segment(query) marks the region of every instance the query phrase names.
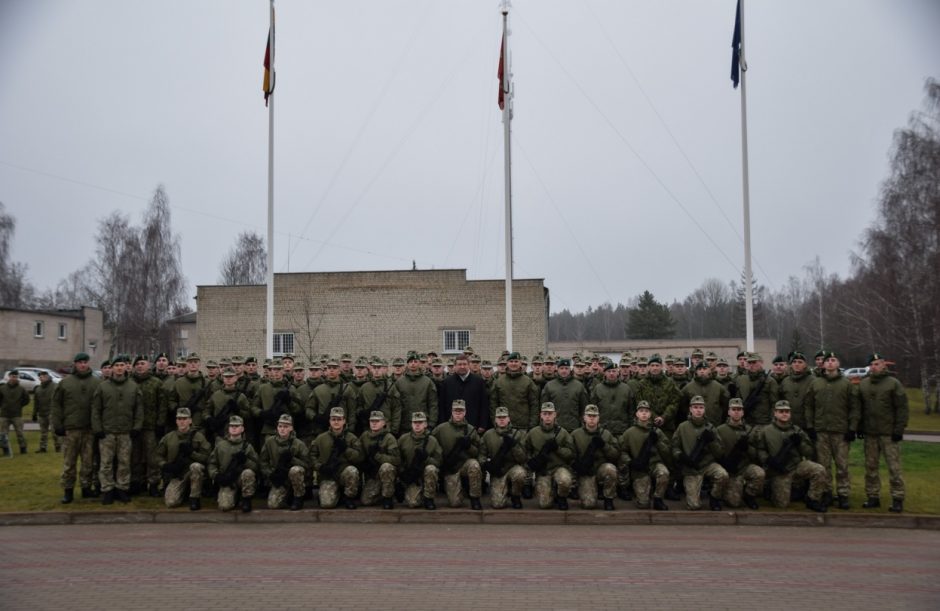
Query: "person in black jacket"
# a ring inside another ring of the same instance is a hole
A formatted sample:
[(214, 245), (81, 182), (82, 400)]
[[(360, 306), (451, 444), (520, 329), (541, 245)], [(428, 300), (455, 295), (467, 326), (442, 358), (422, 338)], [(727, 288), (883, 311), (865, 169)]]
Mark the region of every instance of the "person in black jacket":
[(439, 417), (441, 422), (446, 422), (450, 420), (452, 402), (459, 399), (465, 401), (466, 411), (466, 421), (474, 426), (479, 435), (491, 428), (489, 394), (486, 384), (482, 378), (469, 371), (469, 359), (464, 353), (455, 357), (454, 372), (445, 378), (440, 388), (439, 401)]

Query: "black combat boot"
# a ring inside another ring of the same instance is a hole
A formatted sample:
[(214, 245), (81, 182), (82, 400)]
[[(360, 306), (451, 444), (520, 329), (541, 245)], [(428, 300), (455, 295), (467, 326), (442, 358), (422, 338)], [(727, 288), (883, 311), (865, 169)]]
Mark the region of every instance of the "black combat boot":
[(159, 485), (156, 483), (151, 483), (149, 486), (149, 496), (153, 498), (157, 498), (161, 496), (160, 490), (159, 489)]
[(563, 497), (559, 496), (556, 501), (557, 509), (565, 511), (569, 509), (567, 499)]
[(665, 511), (669, 509), (662, 498), (653, 498), (653, 509), (659, 511)]
[(758, 510), (759, 506), (755, 497), (744, 493), (743, 498), (744, 505), (749, 509), (754, 510)]
[(470, 497), (470, 506), (472, 510), (478, 511), (482, 509), (482, 506), (479, 497)]
[(862, 504), (862, 508), (868, 509), (873, 508), (880, 508), (880, 498), (876, 496), (872, 497), (871, 496)]
[(681, 493), (680, 484), (678, 481), (675, 481), (670, 483), (666, 490), (665, 497), (666, 499), (674, 501), (679, 501)]
[(24, 446), (20, 446), (20, 451), (21, 455), (25, 455), (28, 453), (27, 448), (25, 445)]
[(405, 487), (403, 483), (399, 481), (395, 485), (395, 498), (399, 503), (403, 503), (405, 499)]
[(304, 498), (295, 496), (290, 506), (290, 511), (298, 511), (304, 508)]
[(112, 505), (114, 502), (114, 493), (112, 489), (108, 491), (103, 493), (101, 501), (102, 505)]
[(248, 513), (252, 511), (252, 505), (250, 497), (243, 497), (241, 500), (241, 511), (244, 513)]
[(424, 508), (427, 510), (436, 510), (436, 506), (435, 502), (433, 498), (425, 498), (424, 501)]
[(345, 498), (344, 496), (343, 500), (343, 504), (346, 509), (348, 509), (352, 510), (357, 508), (356, 501), (352, 498)]
[(889, 509), (890, 512), (897, 513), (903, 513), (903, 499), (893, 498), (891, 507)]
[(518, 496), (511, 496), (511, 507), (515, 509), (522, 509), (523, 505), (520, 497)]
[(577, 486), (572, 486), (571, 490), (569, 492), (568, 498), (575, 501), (580, 500), (579, 494)]
[(390, 510), (394, 508), (394, 503), (392, 497), (384, 497), (382, 503), (382, 505), (383, 509)]
[(709, 507), (711, 511), (722, 511), (722, 503), (720, 499), (714, 497), (710, 497), (709, 502)]
[(529, 499), (533, 498), (533, 488), (532, 483), (526, 482), (523, 487), (522, 494), (522, 498)]
[(811, 510), (820, 513), (826, 513), (828, 509), (828, 504), (820, 500), (814, 500), (807, 497), (806, 502), (806, 507)]
[(131, 496), (135, 496), (139, 495), (142, 489), (141, 483), (137, 482), (131, 482), (129, 489)]
[(849, 510), (850, 506), (848, 497), (840, 495), (837, 500), (837, 505), (840, 510)]
[(189, 507), (190, 511), (197, 511), (201, 510), (201, 498), (197, 497), (190, 498)]
[(116, 489), (116, 499), (122, 503), (129, 503), (131, 499), (128, 491), (120, 489)]
[(607, 511), (612, 511), (616, 508), (614, 508), (613, 499), (609, 498), (605, 498), (604, 501), (604, 510)]
[(633, 493), (632, 486), (629, 484), (622, 486), (618, 486), (618, 497), (625, 501), (629, 501), (633, 500)]
[(69, 504), (73, 502), (74, 496), (74, 489), (70, 488), (65, 488), (63, 496), (60, 501), (63, 504)]

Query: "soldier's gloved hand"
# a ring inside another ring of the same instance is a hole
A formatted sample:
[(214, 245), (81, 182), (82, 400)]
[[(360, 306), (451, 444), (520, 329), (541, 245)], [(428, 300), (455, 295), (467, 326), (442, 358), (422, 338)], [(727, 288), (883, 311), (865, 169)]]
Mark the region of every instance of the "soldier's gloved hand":
[(428, 456), (427, 450), (424, 448), (417, 448), (414, 452), (414, 457), (420, 462), (426, 460)]
[(736, 443), (736, 448), (741, 451), (745, 450), (748, 447), (749, 443), (747, 436), (741, 436)]
[(790, 434), (789, 438), (791, 439), (794, 444), (797, 444), (801, 442), (801, 437), (799, 433), (795, 432)]
[(777, 457), (772, 457), (767, 461), (768, 468), (781, 473), (785, 472), (783, 461), (776, 458)]
[(702, 432), (701, 437), (704, 443), (711, 443), (715, 438), (714, 432), (710, 429), (706, 429)]
[(95, 439), (100, 440), (104, 439), (106, 437), (106, 433), (102, 431), (99, 431), (94, 433), (94, 435)]
[(277, 392), (275, 398), (282, 403), (286, 403), (290, 398), (290, 390), (286, 388)]
[(470, 446), (470, 440), (469, 436), (463, 436), (458, 439), (455, 445), (461, 450), (467, 450)]
[(246, 459), (246, 451), (244, 450), (238, 450), (234, 455), (234, 459), (238, 461), (239, 462), (244, 462)]
[(65, 436), (66, 434), (66, 429), (64, 428), (56, 428), (54, 432), (56, 436)]
[(813, 442), (817, 441), (818, 436), (816, 430), (811, 428), (807, 429), (806, 428), (806, 432), (810, 438)]
[(543, 448), (548, 452), (552, 452), (558, 449), (558, 444), (556, 439), (550, 438), (543, 444)]
[(896, 433), (891, 435), (891, 440), (896, 443), (902, 441), (903, 439), (903, 434)]
[(170, 463), (165, 463), (161, 469), (162, 475), (164, 480), (168, 481), (174, 479), (176, 476), (175, 471)]
[(180, 455), (187, 457), (191, 455), (192, 451), (192, 445), (188, 442), (184, 441), (179, 444), (178, 451)]
[(844, 439), (845, 441), (850, 443), (856, 440), (856, 435), (855, 431), (851, 431), (847, 431), (844, 435)]
[(593, 436), (589, 444), (590, 447), (596, 449), (600, 449), (605, 446), (605, 442), (600, 435)]
[(502, 446), (506, 448), (507, 450), (513, 446), (516, 442), (515, 438), (511, 434), (503, 435), (502, 442)]
[(649, 436), (655, 443), (658, 439), (658, 435), (659, 435), (656, 429), (655, 428), (651, 428), (649, 432)]
[(334, 444), (337, 448), (337, 451), (342, 452), (346, 450), (348, 446), (346, 439), (342, 436), (341, 436), (334, 439)]

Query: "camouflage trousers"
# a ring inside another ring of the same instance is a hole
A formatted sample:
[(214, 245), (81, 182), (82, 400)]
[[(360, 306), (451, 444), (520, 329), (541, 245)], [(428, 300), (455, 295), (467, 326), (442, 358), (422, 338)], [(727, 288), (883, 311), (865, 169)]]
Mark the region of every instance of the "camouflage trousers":
[(807, 496), (810, 500), (819, 501), (825, 491), (829, 491), (831, 485), (827, 479), (826, 469), (818, 463), (804, 459), (797, 466), (795, 470), (787, 474), (771, 477), (771, 500), (776, 508), (786, 508), (790, 502), (791, 489), (794, 483), (799, 484), (809, 479), (809, 489)]
[(444, 475), (444, 483), (445, 491), (450, 507), (456, 508), (463, 506), (464, 496), (464, 491), (462, 481), (463, 477), (468, 480), (467, 493), (472, 498), (479, 498), (482, 494), (482, 484), (483, 474), (482, 469), (479, 463), (476, 459), (467, 459), (459, 469), (455, 473)]
[[(40, 449), (47, 449), (48, 445), (48, 440), (51, 429), (51, 418), (48, 416), (39, 416), (37, 418), (40, 428)], [(54, 447), (57, 452), (61, 450), (62, 444), (64, 438), (53, 434)]]
[(359, 496), (360, 478), (360, 474), (358, 469), (354, 466), (348, 465), (340, 472), (335, 480), (331, 479), (320, 479), (319, 498), (320, 507), (326, 509), (335, 508), (339, 502), (340, 496), (339, 488), (341, 484), (343, 489), (342, 493), (346, 498), (353, 499)]
[(90, 489), (93, 485), (94, 437), (90, 430), (84, 429), (73, 429), (67, 431), (63, 439), (63, 469), (60, 481), (63, 488), (68, 489), (73, 488), (76, 482), (76, 472), (77, 462), (81, 459), (81, 468), (78, 474), (81, 487)]
[(417, 508), (422, 506), (425, 499), (433, 499), (438, 485), (439, 475), (439, 471), (437, 467), (433, 465), (426, 465), (423, 474), (423, 484), (417, 482), (405, 485), (405, 503), (408, 508)]
[(850, 482), (848, 464), (849, 443), (845, 441), (843, 433), (820, 432), (816, 441), (817, 462), (824, 467), (826, 474), (826, 481), (830, 491), (832, 487), (832, 464), (835, 463), (836, 477), (836, 495), (841, 496), (850, 496)]
[[(305, 481), (306, 477), (306, 469), (300, 466), (294, 465), (288, 470), (288, 480), (290, 484), (294, 498), (303, 498), (306, 491)], [(288, 495), (287, 487), (283, 485), (272, 485), (269, 490), (267, 501), (267, 505), (269, 509), (280, 509), (286, 507)]]
[(889, 471), (889, 488), (892, 499), (904, 500), (905, 496), (905, 486), (902, 473), (900, 453), (900, 443), (892, 441), (890, 435), (866, 435), (864, 444), (865, 456), (865, 488), (867, 497), (876, 497), (880, 496), (881, 482), (879, 472), (879, 464), (881, 456), (883, 455)]
[(389, 463), (383, 463), (379, 467), (374, 476), (365, 475), (361, 496), (361, 501), (363, 505), (373, 505), (381, 498), (392, 498), (394, 494), (396, 475), (396, 470), (395, 466)]
[(521, 496), (523, 487), (526, 479), (526, 472), (525, 468), (519, 465), (513, 465), (504, 475), (496, 477), (491, 476), (490, 481), (490, 503), (493, 509), (501, 509), (506, 507), (509, 503), (512, 496)]
[(552, 507), (555, 499), (555, 494), (562, 498), (567, 498), (574, 482), (574, 477), (570, 470), (566, 467), (557, 467), (550, 475), (537, 475), (535, 483), (535, 496), (541, 509), (547, 509)]
[(235, 507), (239, 489), (243, 498), (250, 498), (254, 496), (256, 484), (256, 476), (254, 470), (245, 468), (240, 475), (236, 486), (224, 486), (219, 488), (217, 498), (217, 502), (218, 508), (222, 511), (230, 511)]
[(713, 462), (704, 468), (700, 473), (693, 475), (687, 475), (683, 477), (683, 483), (686, 496), (686, 507), (690, 510), (697, 510), (701, 508), (701, 489), (704, 479), (708, 478), (712, 483), (711, 496), (719, 500), (723, 497), (725, 485), (727, 484), (729, 477), (727, 472), (720, 464)]
[(578, 476), (578, 491), (581, 507), (585, 509), (593, 509), (597, 506), (598, 494), (598, 487), (601, 488), (602, 497), (606, 499), (613, 499), (617, 495), (618, 471), (612, 463), (602, 463), (598, 468), (594, 476)]
[(655, 481), (655, 487), (652, 494), (654, 498), (662, 499), (670, 482), (670, 472), (664, 463), (656, 463), (651, 465), (648, 471), (642, 471), (632, 470), (630, 471), (632, 479), (635, 502), (638, 508), (647, 510), (650, 506), (650, 493)]
[(205, 466), (197, 462), (192, 462), (185, 474), (180, 478), (174, 478), (167, 482), (164, 492), (164, 501), (167, 508), (173, 508), (181, 505), (185, 498), (200, 498), (202, 487), (206, 472)]
[(762, 468), (753, 464), (751, 464), (733, 476), (730, 476), (725, 490), (724, 499), (731, 507), (740, 507), (742, 503), (743, 494), (753, 497), (759, 496), (763, 493), (765, 478), (765, 473)]
[(155, 453), (157, 442), (154, 431), (150, 430), (143, 430), (133, 444), (131, 462), (131, 481), (139, 483), (158, 484), (161, 478), (161, 474), (157, 466)]
[[(108, 433), (104, 438), (99, 440), (98, 444), (100, 457), (99, 479), (102, 492), (112, 491), (115, 487), (126, 492), (130, 484), (130, 462), (132, 447), (130, 435), (126, 433)], [(114, 459), (118, 461), (115, 469), (114, 465)]]
[(12, 449), (8, 434), (10, 427), (12, 426), (16, 435), (21, 450), (25, 450), (26, 446), (26, 440), (24, 435), (23, 422), (23, 418), (8, 418), (0, 417), (0, 447)]

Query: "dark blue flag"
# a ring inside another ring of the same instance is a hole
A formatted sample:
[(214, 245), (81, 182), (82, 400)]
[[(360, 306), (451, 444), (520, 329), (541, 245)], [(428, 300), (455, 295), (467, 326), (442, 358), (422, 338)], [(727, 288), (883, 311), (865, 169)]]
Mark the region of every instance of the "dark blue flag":
[(739, 85), (740, 75), (740, 55), (741, 41), (740, 18), (740, 0), (738, 0), (732, 42), (732, 51), (731, 79), (735, 89)]

